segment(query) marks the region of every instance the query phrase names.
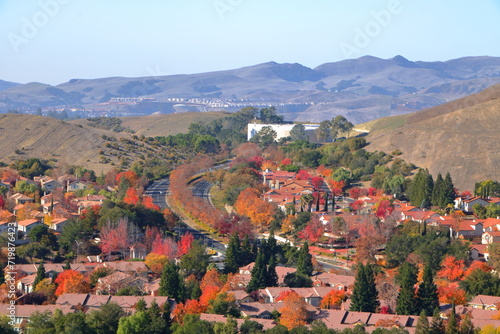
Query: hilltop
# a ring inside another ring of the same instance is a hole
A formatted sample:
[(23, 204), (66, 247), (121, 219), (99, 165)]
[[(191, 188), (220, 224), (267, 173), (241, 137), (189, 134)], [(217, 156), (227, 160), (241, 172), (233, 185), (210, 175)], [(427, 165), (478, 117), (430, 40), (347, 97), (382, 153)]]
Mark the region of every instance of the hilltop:
[(498, 127), (500, 123), (500, 85), (496, 85), (479, 93), (432, 108), (402, 116), (380, 119), (360, 127), (371, 129), (367, 139), (370, 143), (367, 149), (372, 151), (376, 150), (390, 152), (399, 149), (402, 153), (402, 158), (419, 166), (429, 169), (434, 176), (439, 172), (443, 173), (450, 172), (456, 186), (462, 189), (473, 189), (475, 182), (489, 179), (498, 180), (500, 165), (500, 150), (495, 148), (500, 138)]
[(269, 62), (237, 69), (196, 74), (130, 78), (118, 77), (91, 79), (74, 79), (56, 86), (39, 83), (16, 84), (0, 82), (0, 112), (12, 109), (36, 111), (38, 107), (59, 109), (67, 109), (75, 114), (118, 116), (165, 114), (184, 111), (236, 111), (247, 105), (259, 107), (274, 105), (287, 121), (309, 121), (316, 122), (332, 118), (337, 114), (343, 115), (356, 124), (383, 117), (405, 114), (437, 105), (478, 92), (500, 81), (500, 57), (467, 57), (441, 62), (411, 61), (401, 56), (385, 59), (369, 56), (358, 58), (329, 63), (312, 68), (297, 64)]

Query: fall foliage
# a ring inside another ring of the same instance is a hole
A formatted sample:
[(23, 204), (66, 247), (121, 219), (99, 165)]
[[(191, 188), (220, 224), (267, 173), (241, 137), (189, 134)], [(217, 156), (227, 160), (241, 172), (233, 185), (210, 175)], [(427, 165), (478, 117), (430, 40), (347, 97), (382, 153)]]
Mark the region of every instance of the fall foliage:
[(187, 253), (191, 249), (193, 241), (194, 241), (194, 237), (191, 233), (187, 232), (181, 237), (181, 238), (178, 243), (178, 256), (181, 256)]
[(339, 308), (342, 302), (346, 299), (346, 295), (344, 290), (339, 290), (333, 289), (329, 292), (328, 292), (322, 300), (320, 306), (322, 309), (326, 309)]
[(165, 256), (170, 260), (171, 260), (177, 257), (178, 253), (177, 245), (175, 241), (171, 238), (163, 238), (158, 234), (152, 244), (152, 252), (158, 254), (164, 255)]
[(450, 281), (458, 281), (464, 276), (466, 268), (464, 260), (457, 260), (454, 256), (447, 255), (444, 259), (441, 265), (442, 269), (436, 273), (438, 278), (443, 278)]
[(464, 278), (465, 278), (471, 274), (474, 270), (479, 269), (485, 272), (489, 272), (493, 270), (493, 268), (489, 265), (486, 263), (482, 261), (474, 260), (464, 274)]
[(308, 241), (309, 243), (313, 244), (319, 241), (323, 235), (324, 231), (324, 227), (320, 220), (318, 216), (314, 216), (311, 220), (302, 231), (299, 232), (299, 237), (303, 239)]
[(169, 260), (165, 255), (161, 254), (153, 253), (151, 253), (146, 256), (145, 261), (146, 266), (152, 271), (157, 274), (161, 274), (163, 268), (168, 261)]
[(247, 188), (240, 193), (237, 199), (235, 204), (235, 208), (238, 214), (247, 216), (255, 226), (259, 226), (268, 225), (271, 221), (275, 212), (276, 208), (274, 204), (265, 201), (261, 198), (258, 190), (254, 188)]
[(137, 205), (138, 204), (140, 199), (139, 196), (137, 189), (136, 189), (133, 187), (129, 187), (127, 190), (124, 198), (123, 201), (127, 204)]
[(83, 275), (77, 271), (71, 270), (65, 270), (57, 276), (54, 282), (58, 285), (54, 295), (58, 296), (65, 293), (88, 293), (90, 290), (90, 286)]
[(438, 287), (439, 303), (445, 303), (459, 305), (466, 305), (466, 291), (458, 287), (458, 283), (455, 282), (451, 283), (447, 282)]
[(296, 292), (292, 292), (285, 297), (283, 302), (284, 306), (281, 310), (281, 314), (280, 323), (289, 329), (289, 330), (306, 324), (307, 316), (307, 312), (306, 303)]

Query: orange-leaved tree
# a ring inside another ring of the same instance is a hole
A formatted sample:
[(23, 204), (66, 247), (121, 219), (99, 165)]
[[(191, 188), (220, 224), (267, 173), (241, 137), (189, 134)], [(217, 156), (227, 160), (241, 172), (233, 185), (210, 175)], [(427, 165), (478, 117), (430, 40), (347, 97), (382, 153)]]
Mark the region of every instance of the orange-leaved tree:
[(221, 288), (224, 286), (224, 282), (222, 282), (219, 272), (215, 269), (209, 269), (205, 274), (201, 281), (200, 285), (200, 289), (203, 291), (207, 286), (215, 286), (219, 288)]
[(90, 286), (83, 275), (77, 271), (71, 270), (66, 270), (59, 274), (54, 282), (58, 285), (54, 295), (58, 296), (64, 293), (88, 293), (90, 290)]
[(148, 268), (152, 271), (158, 275), (162, 273), (163, 268), (165, 265), (169, 260), (165, 255), (161, 254), (154, 253), (152, 252), (147, 255), (145, 259), (145, 263)]
[(471, 274), (474, 270), (479, 269), (485, 272), (490, 272), (494, 269), (491, 266), (486, 263), (481, 261), (476, 260), (471, 263), (471, 264), (464, 274), (464, 278), (465, 278)]
[(275, 212), (276, 208), (272, 203), (265, 201), (260, 197), (260, 191), (254, 188), (247, 188), (240, 193), (236, 201), (235, 206), (236, 211), (241, 215), (244, 215), (250, 218), (251, 222), (256, 226), (262, 227), (264, 225), (268, 225), (271, 221)]
[(464, 276), (466, 268), (464, 260), (458, 260), (454, 257), (448, 254), (444, 259), (441, 266), (441, 270), (437, 272), (437, 277), (446, 279), (450, 281), (458, 281)]
[(137, 189), (136, 189), (133, 187), (129, 187), (126, 192), (126, 194), (123, 200), (126, 204), (128, 204), (137, 205), (139, 202), (139, 195)]
[(344, 290), (341, 290), (333, 289), (329, 292), (328, 292), (322, 300), (320, 306), (322, 309), (326, 309), (339, 308), (344, 300), (346, 299), (346, 294)]
[(199, 301), (190, 299), (183, 303), (182, 302), (177, 304), (172, 313), (172, 320), (177, 323), (182, 324), (183, 324), (183, 320), (185, 315), (188, 314), (200, 314), (205, 312), (207, 308), (206, 306), (202, 305)]
[(453, 283), (446, 282), (446, 284), (438, 286), (438, 297), (440, 303), (445, 303), (459, 305), (466, 305), (466, 291), (460, 288), (457, 282), (451, 282)]
[(283, 302), (284, 306), (281, 310), (281, 314), (280, 323), (289, 329), (289, 330), (300, 326), (305, 326), (307, 319), (307, 304), (296, 292), (292, 292), (285, 297)]

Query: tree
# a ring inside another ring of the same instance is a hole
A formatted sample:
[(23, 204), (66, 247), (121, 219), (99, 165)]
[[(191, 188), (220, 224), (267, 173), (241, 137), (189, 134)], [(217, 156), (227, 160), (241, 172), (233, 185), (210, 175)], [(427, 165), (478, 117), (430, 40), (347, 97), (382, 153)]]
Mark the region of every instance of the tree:
[(217, 295), (214, 299), (210, 300), (209, 305), (208, 312), (211, 313), (240, 318), (241, 313), (235, 299), (234, 295), (223, 292)]
[(320, 220), (319, 220), (318, 216), (314, 216), (304, 229), (298, 233), (299, 237), (313, 244), (319, 241), (323, 235), (324, 231), (324, 227)]
[(424, 311), (426, 310), (422, 310), (418, 319), (417, 322), (415, 330), (415, 334), (429, 334), (430, 332), (430, 327), (426, 312)]
[(271, 256), (271, 258), (267, 269), (266, 276), (266, 287), (274, 287), (278, 286), (278, 276), (276, 270), (276, 263), (275, 256)]
[(316, 136), (318, 141), (326, 141), (330, 133), (331, 125), (331, 121), (327, 120), (325, 120), (321, 122), (318, 128), (315, 131)]
[(145, 261), (145, 263), (148, 268), (155, 273), (159, 275), (163, 270), (163, 268), (165, 265), (169, 260), (165, 255), (161, 254), (154, 253), (150, 253), (146, 256)]
[(419, 169), (419, 170), (412, 180), (409, 192), (410, 201), (412, 205), (417, 207), (426, 208), (430, 206), (432, 200), (433, 182), (432, 177), (427, 170)]
[(417, 268), (412, 264), (408, 262), (404, 262), (402, 266), (400, 267), (398, 276), (397, 277), (397, 281), (400, 286), (400, 290), (397, 299), (396, 313), (402, 315), (413, 315), (417, 313), (418, 302), (416, 298), (415, 291), (414, 287), (417, 281)]
[(351, 300), (351, 304), (350, 311), (369, 312), (375, 312), (379, 305), (378, 296), (378, 292), (377, 292), (372, 269), (371, 264), (363, 265), (362, 263), (358, 263), (356, 276), (352, 295)]
[(438, 294), (437, 287), (434, 282), (431, 268), (429, 264), (426, 264), (424, 268), (423, 275), (422, 283), (419, 285), (418, 294), (419, 307), (427, 316), (431, 316), (433, 313), (439, 306)]
[(28, 237), (34, 242), (39, 242), (41, 241), (43, 236), (48, 234), (49, 233), (48, 226), (46, 225), (38, 225), (34, 227), (28, 232)]
[(193, 240), (194, 242), (194, 237), (191, 233), (187, 232), (180, 238), (178, 245), (178, 256), (182, 256), (188, 253), (192, 246)]
[(90, 290), (90, 286), (82, 274), (74, 270), (69, 269), (64, 271), (58, 275), (54, 282), (59, 286), (57, 288), (54, 294), (58, 296), (65, 293), (88, 293)]
[(450, 281), (456, 281), (461, 280), (465, 273), (466, 268), (464, 260), (457, 260), (454, 256), (447, 255), (444, 259), (441, 266), (443, 268), (437, 273), (437, 277), (446, 279)]
[(332, 137), (332, 139), (336, 140), (338, 133), (346, 134), (348, 135), (350, 131), (354, 128), (354, 125), (350, 122), (343, 116), (341, 115), (337, 115), (336, 117), (332, 119), (330, 132)]
[(126, 314), (123, 310), (118, 304), (112, 302), (103, 305), (97, 310), (93, 310), (89, 312), (86, 318), (86, 322), (92, 331), (96, 334), (115, 334), (118, 330), (120, 318), (124, 317)]
[(39, 243), (33, 242), (23, 245), (18, 248), (18, 256), (22, 257), (26, 257), (30, 258), (30, 262), (33, 262), (33, 258), (43, 259), (44, 258), (49, 254), (50, 254), (50, 250)]
[(144, 311), (139, 311), (132, 315), (125, 317), (119, 318), (119, 324), (118, 329), (116, 333), (119, 334), (140, 334), (144, 333), (144, 329), (149, 325), (149, 319)]
[(346, 300), (347, 296), (346, 296), (345, 292), (346, 291), (333, 289), (329, 292), (328, 292), (322, 300), (320, 306), (323, 309), (327, 309), (340, 308), (342, 302)]
[(453, 304), (452, 307), (451, 312), (448, 318), (448, 321), (445, 328), (445, 333), (448, 334), (459, 334), (459, 325), (457, 319), (456, 311), (455, 308), (455, 304)]
[(10, 318), (9, 318), (5, 315), (1, 315), (0, 318), (0, 333), (7, 334), (15, 334), (19, 333), (10, 325)]
[(188, 253), (183, 256), (180, 264), (180, 268), (185, 276), (194, 275), (199, 279), (203, 277), (206, 272), (209, 263), (209, 259), (210, 255), (206, 254), (205, 248), (201, 242), (197, 240), (192, 243), (192, 246)]
[(39, 283), (46, 278), (46, 274), (43, 260), (38, 266), (37, 270), (36, 277), (33, 284), (33, 289), (35, 290), (38, 284)]
[(281, 314), (280, 323), (285, 326), (290, 330), (297, 327), (303, 326), (306, 324), (307, 316), (307, 304), (296, 292), (292, 292), (283, 299), (284, 307), (280, 310)]
[(258, 289), (262, 289), (266, 287), (266, 276), (267, 272), (264, 254), (262, 251), (259, 251), (253, 268), (251, 272), (251, 279), (247, 287), (247, 292), (249, 293)]
[(430, 334), (444, 334), (445, 332), (445, 328), (444, 328), (442, 319), (439, 314), (439, 312), (440, 311), (436, 310), (433, 315), (433, 318), (431, 323)]
[(497, 295), (500, 291), (500, 280), (497, 275), (495, 275), (490, 272), (486, 272), (480, 269), (475, 269), (460, 282), (460, 287), (467, 292), (472, 295)]
[(312, 255), (309, 253), (309, 249), (308, 242), (306, 241), (303, 246), (300, 250), (298, 254), (297, 261), (297, 273), (308, 276), (312, 275), (313, 269), (312, 259)]
[(239, 239), (237, 235), (231, 235), (226, 252), (226, 257), (224, 263), (224, 274), (233, 273), (237, 273), (241, 263), (241, 254), (240, 243)]
[(185, 290), (185, 286), (179, 272), (179, 268), (176, 264), (170, 261), (164, 266), (160, 282), (160, 286), (159, 293), (162, 296), (167, 296), (174, 299), (178, 302), (183, 302), (185, 298), (184, 294)]
[(308, 139), (307, 135), (305, 131), (305, 128), (303, 124), (295, 124), (290, 131), (290, 136), (293, 141), (302, 140), (306, 140)]
[(445, 285), (438, 287), (439, 301), (441, 303), (445, 303), (459, 305), (465, 305), (467, 301), (466, 296), (466, 291), (460, 288), (459, 287), (458, 283), (454, 282), (455, 283), (449, 283)]
[(247, 319), (245, 319), (245, 320), (239, 329), (241, 334), (254, 334), (262, 332), (263, 328), (263, 325), (255, 321)]
[(440, 172), (436, 178), (432, 194), (432, 205), (441, 207), (441, 205), (439, 205), (443, 202), (444, 194), (444, 187), (443, 183), (444, 181)]
[(449, 172), (447, 172), (443, 184), (443, 188), (441, 200), (439, 206), (443, 208), (450, 204), (453, 204), (456, 196), (454, 186)]

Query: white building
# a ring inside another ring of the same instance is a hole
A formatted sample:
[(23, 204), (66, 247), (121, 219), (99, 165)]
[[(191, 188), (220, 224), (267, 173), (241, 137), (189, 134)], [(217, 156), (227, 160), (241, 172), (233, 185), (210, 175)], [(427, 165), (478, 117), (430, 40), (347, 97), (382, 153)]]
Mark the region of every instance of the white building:
[[(290, 132), (296, 124), (266, 124), (248, 123), (248, 129), (247, 140), (250, 140), (254, 136), (264, 127), (271, 127), (277, 134), (276, 140), (286, 137), (290, 136)], [(315, 139), (314, 132), (318, 127), (319, 129), (319, 124), (304, 124), (306, 134), (309, 136), (309, 140), (311, 141)]]

